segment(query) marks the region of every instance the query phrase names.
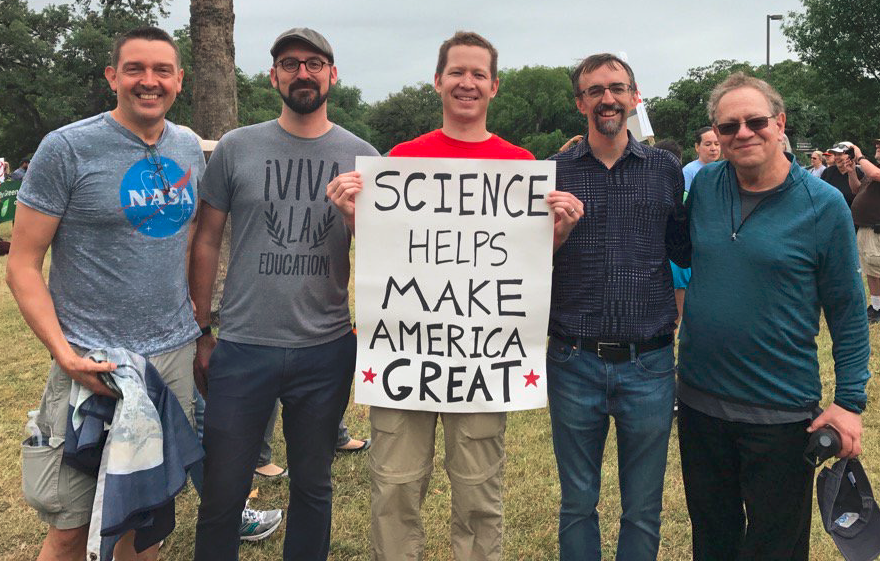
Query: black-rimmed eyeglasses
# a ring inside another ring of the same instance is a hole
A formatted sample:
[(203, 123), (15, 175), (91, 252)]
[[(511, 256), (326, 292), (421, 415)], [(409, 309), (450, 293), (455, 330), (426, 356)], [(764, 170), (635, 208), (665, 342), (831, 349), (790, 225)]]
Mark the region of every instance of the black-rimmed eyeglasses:
[(299, 70), (300, 66), (304, 64), (307, 71), (312, 74), (320, 73), (325, 65), (331, 65), (331, 63), (323, 61), (317, 58), (312, 58), (305, 60), (301, 60), (293, 58), (286, 58), (274, 64), (279, 66), (289, 73), (295, 73)]

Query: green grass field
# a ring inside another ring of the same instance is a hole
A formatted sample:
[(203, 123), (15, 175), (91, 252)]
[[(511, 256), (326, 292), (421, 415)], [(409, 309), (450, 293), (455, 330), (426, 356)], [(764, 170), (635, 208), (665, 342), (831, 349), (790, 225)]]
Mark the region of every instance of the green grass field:
[[(0, 339), (3, 349), (0, 360), (4, 383), (0, 384), (0, 501), (0, 561), (35, 559), (46, 528), (21, 498), (20, 448), (27, 411), (38, 407), (49, 364), (48, 353), (24, 323), (4, 281), (0, 287)], [(505, 513), (505, 560), (548, 560), (557, 558), (557, 516), (559, 492), (547, 410), (511, 413), (508, 420)], [(336, 561), (369, 560), (370, 489), (369, 473), (364, 456), (338, 457), (333, 468), (335, 495), (330, 558)], [(682, 488), (676, 432), (673, 427), (665, 487), (659, 560), (690, 559), (690, 527)], [(437, 450), (434, 474), (423, 511), (427, 537), (426, 560), (451, 560), (448, 536), (449, 484), (443, 468), (443, 450)], [(603, 555), (613, 559), (617, 536), (617, 520), (620, 515), (614, 432), (612, 428), (607, 444), (603, 470), (602, 499), (598, 507), (601, 519)], [(177, 528), (160, 552), (161, 560), (191, 560), (198, 498), (189, 487), (178, 502)], [(880, 413), (877, 409), (878, 385), (874, 379), (868, 386), (869, 404), (864, 420), (863, 458), (874, 485), (880, 490)], [(282, 558), (283, 528), (265, 541), (241, 545), (241, 560), (276, 560)], [(287, 490), (284, 481), (258, 482), (259, 497), (251, 502), (256, 509), (286, 506)], [(822, 531), (814, 501), (811, 560), (840, 559), (829, 536)], [(827, 402), (833, 384), (833, 368), (830, 339), (824, 328), (819, 340), (819, 355)], [(367, 407), (351, 404), (345, 417), (353, 435), (366, 437), (370, 431)], [(285, 465), (284, 449), (279, 425), (274, 444), (275, 462)], [(871, 327), (872, 348), (880, 343), (880, 328)], [(0, 224), (0, 237), (10, 238), (10, 224)], [(878, 364), (876, 356), (872, 356), (869, 369), (876, 373)], [(6, 257), (0, 257), (0, 271), (5, 277)]]

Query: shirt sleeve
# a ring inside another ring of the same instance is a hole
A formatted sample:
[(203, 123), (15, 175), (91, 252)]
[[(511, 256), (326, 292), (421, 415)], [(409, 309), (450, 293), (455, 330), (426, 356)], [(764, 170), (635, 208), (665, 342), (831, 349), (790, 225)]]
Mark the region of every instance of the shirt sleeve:
[(232, 184), (231, 171), (225, 157), (227, 143), (221, 138), (210, 157), (199, 185), (199, 197), (210, 205), (218, 210), (228, 213), (233, 189)]
[(685, 192), (689, 192), (691, 184), (697, 171), (694, 171), (692, 166), (688, 165), (683, 168), (684, 184), (684, 188)]
[(860, 413), (865, 408), (867, 400), (865, 388), (870, 375), (867, 367), (870, 351), (869, 334), (865, 309), (864, 287), (860, 271), (856, 243), (852, 221), (845, 202), (841, 196), (831, 200), (825, 211), (817, 216), (817, 241), (819, 245), (818, 294), (832, 340), (832, 345), (836, 382), (834, 402), (847, 410)]
[(34, 155), (17, 197), (19, 202), (43, 214), (58, 218), (64, 215), (74, 186), (75, 170), (75, 159), (71, 147), (63, 137), (56, 132), (51, 132), (43, 139)]
[(684, 179), (681, 169), (676, 165), (671, 168), (671, 180), (673, 184), (673, 198), (674, 204), (673, 209), (668, 218), (665, 235), (665, 240), (667, 255), (675, 264), (682, 268), (690, 268), (691, 256), (691, 245), (687, 214), (684, 205)]

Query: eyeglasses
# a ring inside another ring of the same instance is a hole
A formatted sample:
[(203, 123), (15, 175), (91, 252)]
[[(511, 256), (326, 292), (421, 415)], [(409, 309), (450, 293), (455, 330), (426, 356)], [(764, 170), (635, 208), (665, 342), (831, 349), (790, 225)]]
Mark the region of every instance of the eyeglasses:
[(772, 116), (750, 118), (744, 121), (732, 122), (716, 124), (717, 129), (720, 134), (726, 136), (737, 134), (744, 123), (748, 129), (755, 132), (767, 128), (770, 120), (776, 117), (776, 115), (770, 115)]
[[(156, 146), (149, 146), (146, 150), (146, 159), (148, 163), (156, 168), (153, 173), (153, 181), (155, 187), (161, 189), (163, 196), (168, 196), (172, 192), (172, 187), (164, 172), (164, 167), (161, 161), (161, 155)], [(156, 184), (156, 178), (159, 178), (161, 185)]]
[(326, 64), (330, 67), (331, 63), (315, 58), (311, 58), (307, 60), (301, 60), (293, 58), (286, 58), (276, 63), (276, 66), (279, 66), (289, 73), (295, 73), (299, 70), (300, 65), (304, 64), (308, 72), (312, 74), (316, 74), (320, 72)]
[(612, 83), (611, 85), (607, 86), (594, 85), (584, 89), (578, 93), (579, 96), (585, 94), (591, 98), (600, 98), (604, 96), (606, 90), (610, 90), (613, 96), (623, 96), (632, 89), (631, 85), (623, 83)]

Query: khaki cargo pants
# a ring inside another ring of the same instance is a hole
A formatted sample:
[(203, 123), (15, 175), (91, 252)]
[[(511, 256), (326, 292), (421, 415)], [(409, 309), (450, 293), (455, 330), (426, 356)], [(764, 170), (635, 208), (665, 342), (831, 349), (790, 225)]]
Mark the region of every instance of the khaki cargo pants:
[(452, 488), (451, 515), (451, 537), (453, 556), (457, 561), (500, 560), (502, 556), (504, 436), (506, 425), (506, 413), (443, 413), (389, 409), (373, 406), (370, 411), (372, 445), (369, 452), (369, 462), (372, 475), (372, 537), (373, 559), (377, 561), (419, 560), (423, 558), (425, 537), (420, 512), (428, 487), (433, 465), (436, 421), (439, 414), (444, 426), (446, 458), (445, 466)]
[[(63, 530), (81, 527), (90, 522), (96, 483), (96, 478), (81, 472), (61, 462), (67, 424), (68, 404), (72, 380), (53, 360), (36, 421), (48, 443), (42, 446), (33, 446), (26, 442), (22, 446), (22, 482), (25, 501), (36, 510), (40, 519), (54, 527)], [(178, 401), (193, 427), (193, 387), (192, 364), (195, 352), (194, 341), (179, 349), (149, 358)], [(77, 354), (84, 355), (87, 351), (74, 347)]]

